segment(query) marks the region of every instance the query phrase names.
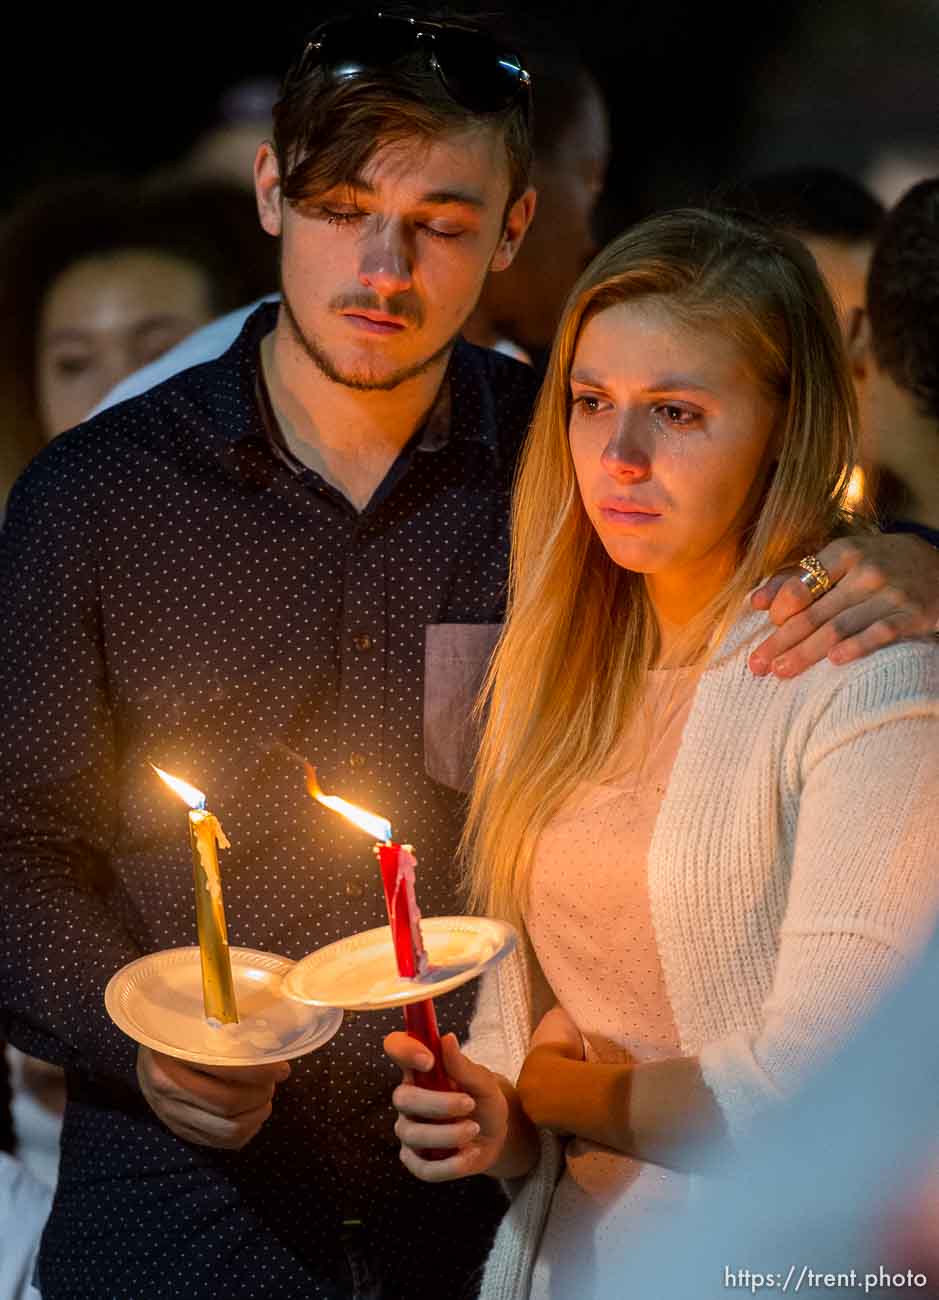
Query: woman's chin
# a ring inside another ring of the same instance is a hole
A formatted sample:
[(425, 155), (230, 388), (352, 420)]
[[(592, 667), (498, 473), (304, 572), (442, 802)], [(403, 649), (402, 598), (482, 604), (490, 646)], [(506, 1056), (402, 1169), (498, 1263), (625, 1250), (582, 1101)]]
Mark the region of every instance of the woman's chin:
[(667, 563), (667, 559), (651, 547), (638, 540), (626, 539), (621, 536), (612, 538), (601, 536), (601, 541), (610, 559), (619, 567), (636, 573), (649, 574), (657, 572)]

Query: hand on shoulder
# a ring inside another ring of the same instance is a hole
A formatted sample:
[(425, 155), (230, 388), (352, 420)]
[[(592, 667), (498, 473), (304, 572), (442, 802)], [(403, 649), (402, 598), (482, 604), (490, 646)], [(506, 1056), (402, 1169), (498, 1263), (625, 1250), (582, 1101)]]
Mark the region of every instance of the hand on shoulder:
[(939, 622), (939, 552), (918, 538), (907, 535), (875, 533), (834, 540), (818, 551), (816, 558), (831, 578), (831, 589), (814, 599), (797, 572), (783, 571), (764, 584), (751, 598), (754, 609), (766, 609), (777, 630), (755, 649), (748, 662), (755, 675), (795, 676), (826, 657), (838, 666), (863, 657), (899, 639), (922, 637), (934, 632)]

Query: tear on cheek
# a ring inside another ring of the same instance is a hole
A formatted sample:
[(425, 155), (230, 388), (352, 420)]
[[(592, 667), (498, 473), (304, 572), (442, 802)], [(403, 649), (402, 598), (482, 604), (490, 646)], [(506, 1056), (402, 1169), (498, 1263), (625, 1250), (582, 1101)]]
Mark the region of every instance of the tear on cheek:
[(652, 417), (652, 424), (656, 437), (660, 439), (663, 449), (672, 456), (678, 456), (684, 453), (687, 443), (687, 431), (669, 422), (659, 412), (653, 412)]

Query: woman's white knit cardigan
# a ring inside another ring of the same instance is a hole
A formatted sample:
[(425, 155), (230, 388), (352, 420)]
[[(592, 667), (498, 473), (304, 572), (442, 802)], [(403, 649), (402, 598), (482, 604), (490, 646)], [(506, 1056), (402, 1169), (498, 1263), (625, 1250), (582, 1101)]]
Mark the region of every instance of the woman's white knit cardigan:
[[(790, 1091), (808, 1067), (815, 1065), (920, 946), (934, 920), (939, 892), (939, 648), (928, 642), (898, 644), (841, 669), (824, 662), (795, 679), (753, 678), (746, 664), (753, 641), (765, 633), (765, 614), (747, 614), (739, 620), (697, 688), (649, 850), (648, 879), (655, 934), (683, 1054), (696, 1056), (733, 1137), (742, 1137), (759, 1109)], [(560, 1143), (543, 1133), (541, 1162), (517, 1187), (486, 1266), (480, 1300), (519, 1300), (529, 1294), (531, 1271), (561, 1163)], [(542, 1008), (518, 953), (484, 979), (467, 1053), (515, 1080)]]

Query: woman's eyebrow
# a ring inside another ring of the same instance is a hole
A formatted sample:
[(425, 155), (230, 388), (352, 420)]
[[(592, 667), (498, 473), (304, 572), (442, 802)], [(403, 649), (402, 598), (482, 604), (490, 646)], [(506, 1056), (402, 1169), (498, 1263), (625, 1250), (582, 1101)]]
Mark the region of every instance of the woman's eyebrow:
[(694, 391), (708, 393), (714, 396), (714, 390), (693, 377), (678, 375), (666, 375), (645, 388), (646, 393), (655, 393), (675, 391)]
[(603, 380), (592, 372), (580, 369), (571, 370), (570, 378), (570, 382), (597, 387), (603, 385)]
[(91, 332), (89, 329), (77, 326), (60, 326), (49, 330), (42, 338), (43, 344), (52, 344), (62, 342), (83, 342), (87, 340)]
[[(678, 375), (666, 375), (645, 386), (641, 391), (647, 395), (680, 391), (694, 391), (716, 395), (713, 389), (691, 377)], [(595, 373), (581, 369), (574, 369), (570, 375), (570, 382), (588, 386), (603, 387), (606, 381)]]

